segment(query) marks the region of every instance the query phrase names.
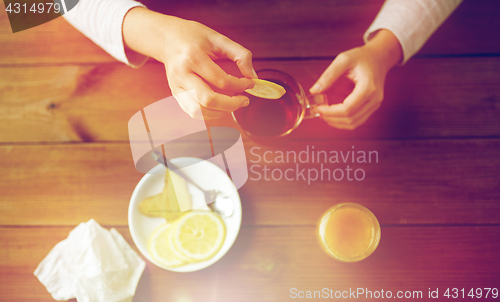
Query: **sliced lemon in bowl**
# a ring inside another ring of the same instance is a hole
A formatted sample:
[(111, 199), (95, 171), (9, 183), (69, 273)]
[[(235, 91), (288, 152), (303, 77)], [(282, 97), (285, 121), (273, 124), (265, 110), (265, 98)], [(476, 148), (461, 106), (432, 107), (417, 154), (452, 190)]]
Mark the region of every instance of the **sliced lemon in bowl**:
[(192, 212), (184, 215), (176, 221), (176, 227), (172, 229), (173, 249), (195, 262), (207, 260), (213, 257), (219, 251), (223, 244), (225, 239), (226, 233), (225, 225), (221, 218), (212, 212)]
[(169, 232), (173, 224), (165, 223), (157, 228), (153, 233), (150, 239), (149, 244), (149, 250), (154, 260), (160, 264), (166, 267), (177, 267), (186, 264), (185, 260), (177, 257), (172, 250), (168, 240)]
[(282, 97), (286, 92), (286, 91), (282, 86), (270, 81), (259, 79), (251, 79), (256, 84), (253, 88), (245, 90), (245, 92), (257, 97), (268, 99), (278, 99)]
[(168, 232), (168, 242), (170, 249), (175, 256), (179, 259), (183, 261), (187, 264), (188, 263), (192, 263), (193, 261), (192, 259), (186, 256), (182, 253), (175, 247), (174, 238), (174, 233), (175, 233), (178, 226), (178, 222), (176, 220), (172, 225)]

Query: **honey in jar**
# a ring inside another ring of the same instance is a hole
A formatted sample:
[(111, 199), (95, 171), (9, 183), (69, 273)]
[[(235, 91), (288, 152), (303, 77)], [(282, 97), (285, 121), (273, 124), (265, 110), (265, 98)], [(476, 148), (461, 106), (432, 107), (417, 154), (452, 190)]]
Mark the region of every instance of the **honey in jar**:
[(334, 206), (327, 210), (318, 223), (318, 228), (317, 233), (319, 242), (325, 252), (335, 259), (345, 262), (355, 262), (364, 259), (374, 252), (377, 247), (380, 240), (380, 226), (376, 218), (372, 212), (360, 205), (352, 203), (342, 203)]

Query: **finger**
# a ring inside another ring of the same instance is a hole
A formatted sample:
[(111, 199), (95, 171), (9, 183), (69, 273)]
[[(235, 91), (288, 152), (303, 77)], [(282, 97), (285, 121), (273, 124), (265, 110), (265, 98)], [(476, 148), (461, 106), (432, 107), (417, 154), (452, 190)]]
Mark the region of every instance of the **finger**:
[(361, 125), (380, 107), (381, 103), (376, 101), (370, 101), (363, 106), (354, 116), (350, 117), (324, 117), (324, 119), (329, 125), (337, 128), (353, 130)]
[(330, 126), (341, 129), (349, 130), (353, 130), (357, 128), (366, 122), (366, 120), (381, 106), (379, 105), (373, 109), (361, 118), (355, 122), (351, 123), (345, 123), (327, 122)]
[(250, 51), (239, 44), (224, 36), (222, 36), (219, 42), (219, 46), (218, 50), (220, 54), (226, 57), (236, 63), (242, 75), (248, 78), (256, 78), (258, 77), (253, 67), (252, 60), (252, 54)]
[(346, 124), (353, 124), (359, 120), (368, 113), (373, 111), (372, 110), (379, 107), (380, 106), (380, 102), (370, 101), (365, 104), (356, 114), (350, 117), (339, 117), (323, 116), (323, 120), (327, 121)]
[(343, 53), (339, 54), (327, 68), (316, 82), (309, 91), (313, 94), (321, 93), (328, 89), (338, 78), (348, 70), (350, 66), (350, 62), (346, 56)]
[(207, 56), (206, 60), (201, 63), (197, 65), (193, 71), (197, 73), (203, 79), (218, 89), (228, 91), (241, 92), (254, 86), (253, 81), (247, 78), (239, 79), (233, 76), (226, 73), (223, 69)]
[(204, 108), (197, 102), (196, 95), (187, 94), (185, 89), (179, 86), (170, 85), (171, 91), (173, 95), (176, 99), (183, 111), (187, 113), (191, 117), (195, 119), (201, 120), (218, 119), (222, 117), (225, 113), (220, 111)]
[(315, 109), (324, 116), (337, 117), (350, 117), (355, 115), (364, 104), (370, 100), (373, 96), (375, 92), (375, 88), (373, 88), (373, 85), (370, 85), (368, 79), (360, 79), (356, 84), (352, 92), (346, 98), (343, 103), (330, 105), (331, 106), (325, 105), (319, 106)]
[(221, 111), (231, 112), (249, 103), (249, 99), (245, 96), (239, 95), (234, 96), (230, 96), (214, 92), (200, 77), (192, 73), (190, 73), (183, 76), (179, 86), (187, 90), (195, 89), (197, 95), (198, 101), (204, 108)]

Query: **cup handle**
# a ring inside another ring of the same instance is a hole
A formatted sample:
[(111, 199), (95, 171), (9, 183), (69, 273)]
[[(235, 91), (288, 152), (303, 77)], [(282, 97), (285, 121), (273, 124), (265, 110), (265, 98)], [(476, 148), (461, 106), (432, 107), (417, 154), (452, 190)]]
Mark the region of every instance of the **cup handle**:
[(320, 114), (314, 110), (317, 106), (322, 105), (328, 105), (327, 95), (323, 94), (316, 94), (314, 95), (310, 95), (306, 96), (307, 102), (304, 119), (309, 119), (317, 117), (321, 116), (320, 115)]

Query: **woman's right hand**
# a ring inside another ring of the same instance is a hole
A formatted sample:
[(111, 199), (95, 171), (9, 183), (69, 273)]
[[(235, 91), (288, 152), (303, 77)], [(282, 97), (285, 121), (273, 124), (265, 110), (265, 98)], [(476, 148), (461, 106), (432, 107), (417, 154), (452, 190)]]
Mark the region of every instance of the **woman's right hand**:
[[(252, 65), (252, 55), (250, 51), (226, 37), (199, 23), (161, 14), (142, 8), (134, 8), (128, 12), (124, 20), (123, 31), (125, 44), (131, 49), (144, 55), (152, 57), (165, 64), (166, 72), (169, 85), (174, 96), (192, 90), (196, 90), (196, 98), (188, 97), (176, 98), (182, 109), (192, 117), (199, 119), (210, 119), (219, 118), (226, 112), (231, 112), (249, 103), (249, 99), (240, 93), (254, 85), (251, 79), (257, 77)], [(228, 74), (218, 65), (213, 60), (227, 58), (236, 63), (241, 73), (245, 77), (238, 78)]]

